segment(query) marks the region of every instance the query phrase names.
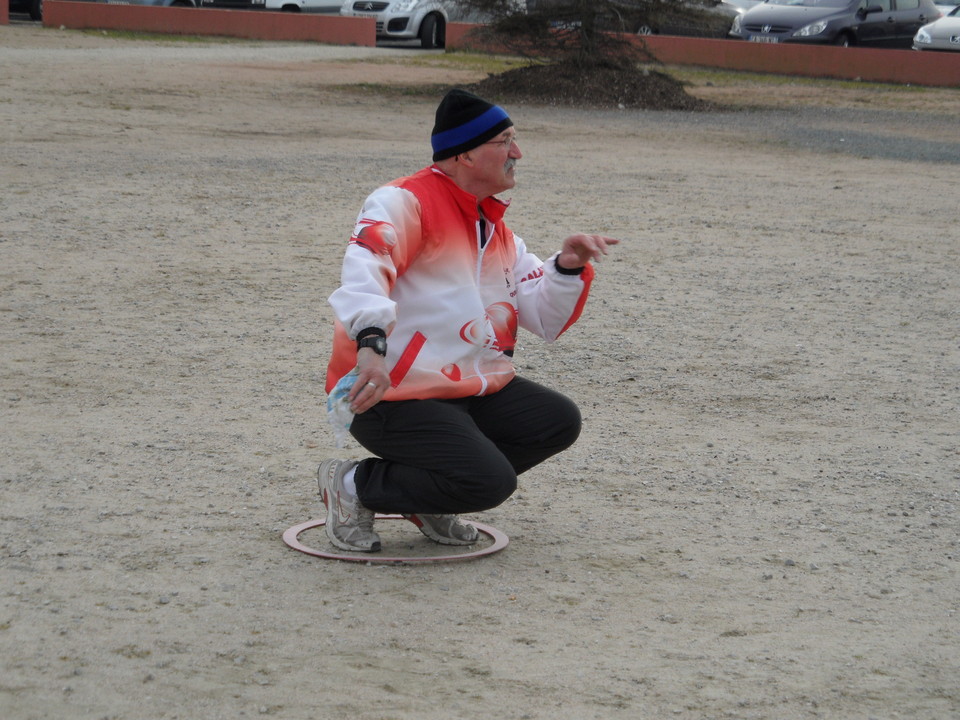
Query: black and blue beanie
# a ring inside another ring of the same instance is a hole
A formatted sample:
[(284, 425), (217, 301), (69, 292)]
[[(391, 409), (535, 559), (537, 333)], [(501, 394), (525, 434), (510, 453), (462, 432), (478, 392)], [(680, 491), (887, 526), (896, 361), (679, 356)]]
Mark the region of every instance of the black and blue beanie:
[(434, 162), (445, 159), (468, 151), (488, 141), (514, 124), (501, 107), (492, 104), (462, 89), (452, 89), (444, 97), (437, 109), (435, 123), (432, 133), (431, 140)]

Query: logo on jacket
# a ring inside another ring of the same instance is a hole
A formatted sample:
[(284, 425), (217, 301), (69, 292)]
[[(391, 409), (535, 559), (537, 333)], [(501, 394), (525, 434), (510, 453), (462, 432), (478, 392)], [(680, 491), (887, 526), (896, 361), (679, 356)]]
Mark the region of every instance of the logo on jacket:
[(350, 239), (350, 243), (360, 245), (375, 254), (388, 255), (395, 244), (396, 232), (394, 225), (386, 222), (362, 219), (358, 222)]
[(518, 323), (516, 310), (511, 304), (504, 302), (498, 302), (486, 308), (484, 318), (478, 318), (467, 323), (461, 328), (460, 335), (464, 341), (479, 347), (492, 349), (501, 352), (512, 351), (515, 345)]

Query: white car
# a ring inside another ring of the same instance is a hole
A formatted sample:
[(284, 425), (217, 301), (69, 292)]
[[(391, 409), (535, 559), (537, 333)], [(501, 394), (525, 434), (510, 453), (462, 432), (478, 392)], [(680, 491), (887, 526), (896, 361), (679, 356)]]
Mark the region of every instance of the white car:
[(449, 15), (448, 8), (453, 3), (437, 0), (346, 0), (339, 9), (342, 16), (372, 17), (376, 19), (376, 34), (378, 39), (412, 40), (419, 39), (422, 48), (429, 49), (441, 48), (445, 46), (445, 31)]
[(960, 52), (960, 5), (951, 10), (950, 14), (920, 28), (913, 40), (913, 50), (935, 50)]
[(339, 14), (341, 7), (341, 2), (338, 0), (265, 0), (264, 4), (264, 8), (268, 10), (278, 11), (312, 13), (323, 14)]

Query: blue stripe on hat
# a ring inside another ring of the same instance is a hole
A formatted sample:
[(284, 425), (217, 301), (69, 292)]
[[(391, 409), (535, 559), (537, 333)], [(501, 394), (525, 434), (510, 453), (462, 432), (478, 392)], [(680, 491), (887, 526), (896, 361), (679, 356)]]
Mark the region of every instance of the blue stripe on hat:
[(500, 106), (494, 106), (470, 121), (458, 127), (447, 130), (432, 136), (431, 143), (434, 152), (438, 152), (467, 143), (504, 120), (510, 119), (507, 114)]

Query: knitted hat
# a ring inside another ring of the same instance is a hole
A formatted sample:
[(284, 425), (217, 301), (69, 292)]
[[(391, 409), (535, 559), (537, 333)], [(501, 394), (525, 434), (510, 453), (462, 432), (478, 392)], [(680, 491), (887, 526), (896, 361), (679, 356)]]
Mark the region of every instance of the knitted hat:
[(488, 141), (514, 124), (503, 109), (461, 89), (453, 89), (447, 93), (437, 108), (435, 124), (432, 132), (431, 143), (434, 151), (433, 160), (438, 161), (466, 152)]

